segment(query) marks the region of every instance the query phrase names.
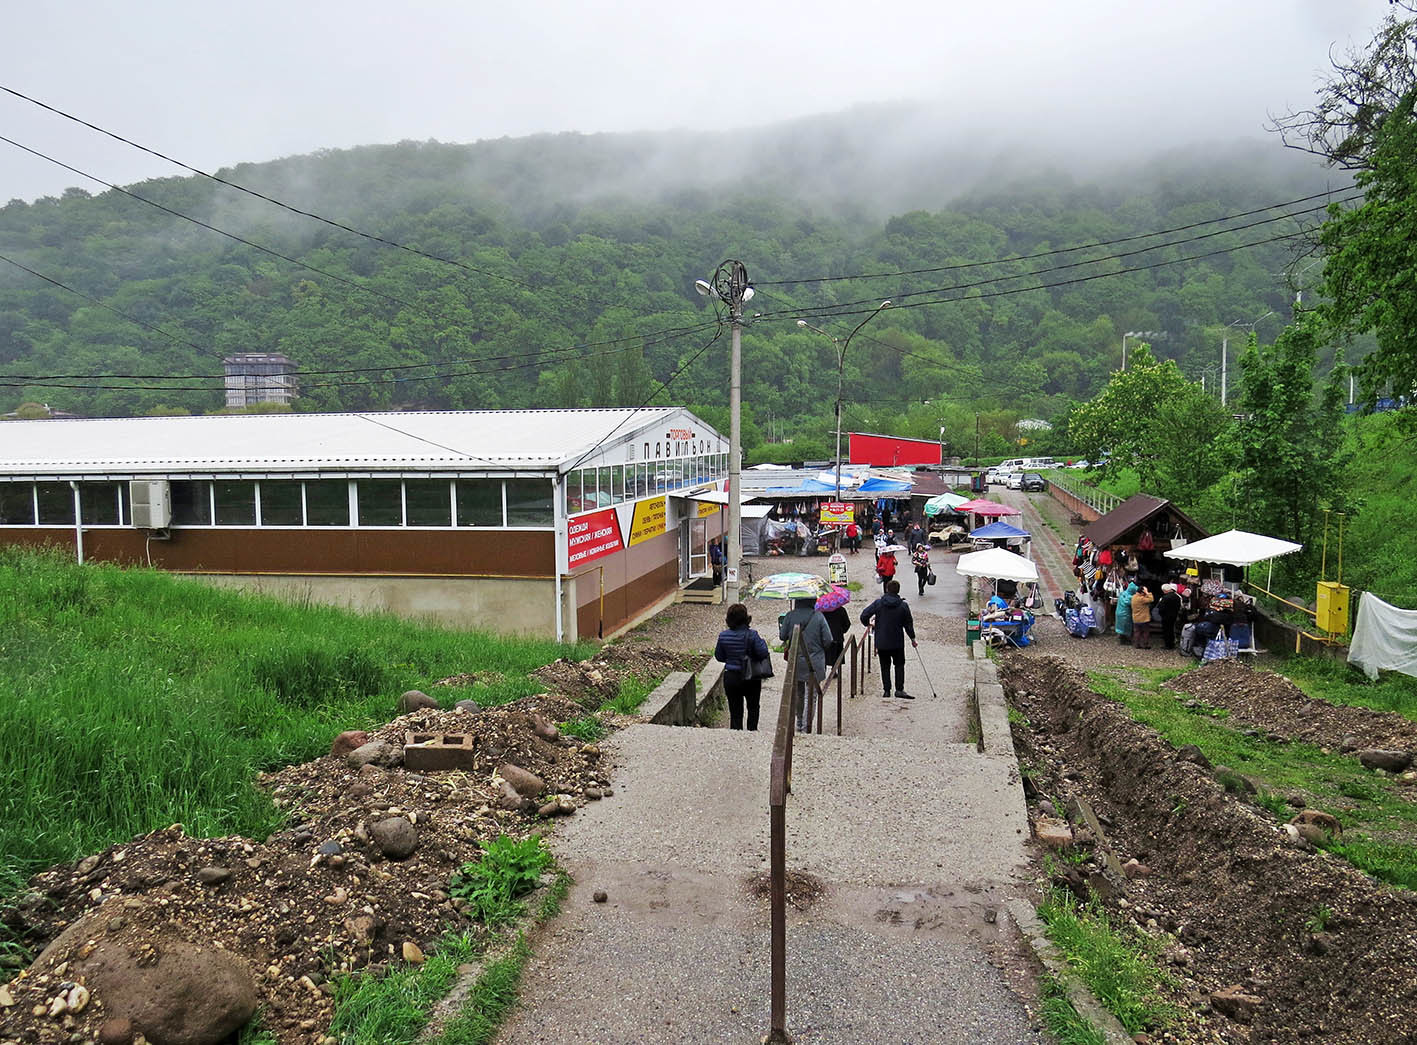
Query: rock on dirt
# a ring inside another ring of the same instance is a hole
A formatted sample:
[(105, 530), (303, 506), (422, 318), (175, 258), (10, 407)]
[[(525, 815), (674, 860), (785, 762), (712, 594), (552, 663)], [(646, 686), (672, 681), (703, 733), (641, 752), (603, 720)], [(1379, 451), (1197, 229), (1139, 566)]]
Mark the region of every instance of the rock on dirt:
[(412, 690), (404, 692), (399, 699), (398, 706), (401, 713), (406, 714), (419, 710), (432, 709), (437, 709), (439, 706), (437, 701), (422, 691), (416, 690)]
[(368, 742), (370, 737), (365, 730), (350, 730), (342, 732), (334, 738), (329, 754), (330, 757), (341, 758), (347, 756)]
[(1383, 749), (1365, 749), (1357, 752), (1358, 761), (1366, 768), (1372, 770), (1381, 770), (1392, 773), (1399, 773), (1409, 768), (1412, 764), (1412, 755), (1406, 751)]
[(517, 792), (524, 796), (535, 796), (547, 790), (546, 782), (539, 776), (511, 763), (505, 763), (497, 769), (498, 775)]
[(382, 855), (391, 860), (403, 860), (411, 856), (418, 846), (418, 830), (406, 817), (399, 816), (389, 818), (376, 822), (370, 829), (370, 837)]
[(249, 1022), (257, 1007), (256, 985), (246, 962), (209, 943), (199, 944), (183, 937), (180, 926), (160, 923), (145, 929), (126, 926), (114, 933), (107, 918), (95, 913), (79, 921), (49, 947), (35, 964), (31, 975), (82, 979), (102, 1002), (108, 1022), (128, 1021), (129, 1027), (155, 1044), (218, 1045)]
[(1040, 843), (1051, 849), (1063, 849), (1072, 845), (1074, 841), (1073, 832), (1068, 824), (1060, 820), (1040, 817), (1034, 826), (1035, 834)]
[(1212, 992), (1209, 998), (1211, 1005), (1220, 1013), (1240, 1023), (1249, 1023), (1262, 1003), (1262, 999), (1245, 991), (1240, 985), (1234, 985)]
[(367, 765), (389, 765), (394, 763), (394, 747), (386, 741), (375, 739), (367, 742), (350, 752), (346, 757), (347, 762), (353, 767), (358, 768)]

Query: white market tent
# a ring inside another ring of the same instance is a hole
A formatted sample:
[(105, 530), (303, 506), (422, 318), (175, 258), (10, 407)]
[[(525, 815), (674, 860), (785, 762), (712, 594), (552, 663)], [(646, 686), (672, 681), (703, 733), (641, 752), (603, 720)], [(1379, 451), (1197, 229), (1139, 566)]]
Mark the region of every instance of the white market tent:
[(1271, 537), (1233, 529), (1226, 532), (1175, 548), (1167, 550), (1162, 554), (1170, 558), (1241, 567), (1301, 551), (1303, 545)]
[(956, 565), (956, 571), (962, 575), (1011, 580), (1018, 582), (1037, 582), (1040, 576), (1034, 563), (1014, 553), (1001, 548), (992, 548), (988, 550), (961, 555)]

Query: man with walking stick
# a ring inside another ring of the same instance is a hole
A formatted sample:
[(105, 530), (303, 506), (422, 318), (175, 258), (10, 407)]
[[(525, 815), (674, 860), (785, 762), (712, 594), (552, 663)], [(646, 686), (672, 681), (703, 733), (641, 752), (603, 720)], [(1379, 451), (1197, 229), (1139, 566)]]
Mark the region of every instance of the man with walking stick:
[(899, 595), (900, 583), (892, 579), (885, 582), (885, 594), (866, 607), (860, 617), (861, 623), (869, 628), (874, 627), (876, 652), (880, 663), (883, 683), (883, 698), (891, 698), (891, 666), (894, 665), (895, 687), (894, 696), (899, 699), (914, 699), (904, 688), (905, 656), (905, 641), (908, 637), (913, 648), (916, 644), (912, 613), (907, 603)]

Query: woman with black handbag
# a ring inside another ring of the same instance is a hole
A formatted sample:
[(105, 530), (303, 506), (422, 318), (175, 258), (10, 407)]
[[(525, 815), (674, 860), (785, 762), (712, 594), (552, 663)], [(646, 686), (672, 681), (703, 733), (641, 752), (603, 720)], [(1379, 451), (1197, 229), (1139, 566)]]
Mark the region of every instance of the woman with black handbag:
[(728, 627), (718, 636), (714, 654), (715, 659), (725, 664), (724, 689), (730, 716), (730, 729), (744, 729), (744, 712), (746, 704), (748, 730), (756, 731), (758, 727), (762, 678), (771, 676), (772, 671), (769, 646), (755, 630), (750, 628), (751, 617), (743, 603), (735, 603), (728, 608), (725, 621)]

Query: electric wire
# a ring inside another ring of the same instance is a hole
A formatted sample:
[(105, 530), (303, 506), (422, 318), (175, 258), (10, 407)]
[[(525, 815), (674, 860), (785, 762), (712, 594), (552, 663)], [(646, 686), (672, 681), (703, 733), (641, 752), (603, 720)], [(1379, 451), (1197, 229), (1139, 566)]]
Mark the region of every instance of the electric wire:
[[(135, 324), (206, 355), (213, 354), (196, 343), (146, 321), (0, 253), (0, 260)], [(477, 356), (409, 364), (316, 370), (297, 370), (292, 373), (298, 377), (401, 371), (431, 367), (458, 366), (474, 363), (526, 359), (527, 352), (499, 356)], [(712, 327), (716, 322), (701, 322), (696, 324), (600, 341), (579, 343), (574, 345), (532, 350), (533, 355), (548, 357), (539, 362), (554, 362), (558, 356), (573, 354), (585, 349), (625, 343), (634, 343), (665, 335), (694, 333)], [(0, 374), (4, 378), (42, 383), (57, 380), (106, 379), (143, 380), (223, 380), (225, 375), (207, 374), (171, 374), (87, 373), (43, 375)], [(531, 366), (538, 361), (527, 360)]]
[[(420, 375), (374, 380), (319, 382), (302, 383), (302, 389), (345, 387), (376, 387), (381, 385), (433, 380), (450, 380), (458, 378), (508, 372), (539, 367), (556, 360), (535, 359), (491, 368), (471, 369), (449, 373)], [(100, 391), (210, 392), (220, 390), (204, 385), (193, 386), (165, 385), (71, 383), (51, 380), (33, 381), (11, 379), (11, 375), (0, 374), (0, 387), (37, 387)], [(679, 331), (671, 331), (663, 337), (643, 340), (640, 345), (632, 344), (618, 349), (592, 354), (587, 361), (607, 358), (638, 347), (649, 347), (669, 341), (680, 335)], [(214, 375), (203, 380), (220, 380), (224, 379)], [(377, 372), (390, 368), (375, 368)], [(686, 330), (697, 330), (701, 328), (686, 328)]]
[[(973, 301), (1051, 289), (1187, 263), (1267, 244), (1294, 239), (1307, 234), (1305, 229), (1201, 253), (1125, 268), (1110, 272), (1093, 273), (1038, 285), (966, 294), (958, 297), (940, 298), (924, 301), (908, 301), (890, 306), (894, 310), (922, 307), (965, 301)], [(813, 318), (838, 318), (876, 312), (876, 308), (846, 308), (840, 311), (814, 313)], [(760, 313), (753, 318), (760, 320), (780, 321), (796, 318), (800, 312)], [(983, 284), (1003, 282), (1009, 279), (1027, 277), (1038, 273), (1023, 273), (1012, 277), (1002, 277)], [(976, 290), (971, 284), (942, 289), (939, 294), (950, 290)], [(823, 306), (823, 308), (836, 308), (840, 306)], [(842, 306), (857, 304), (852, 302)]]
[(636, 414), (647, 407), (652, 400), (663, 392), (695, 362), (702, 356), (721, 338), (724, 327), (720, 316), (714, 336), (686, 360), (619, 423), (563, 470), (568, 473), (573, 470), (602, 446)]
[(995, 261), (977, 261), (925, 268), (889, 272), (813, 277), (785, 280), (754, 281), (754, 287), (794, 285), (852, 280), (879, 279), (962, 270), (1002, 263), (1037, 259), (1081, 250), (1112, 246), (1234, 220), (1331, 196), (1336, 192), (1348, 191), (1328, 189), (1305, 197), (1160, 230), (1043, 251)]
[(422, 306), (379, 290), (360, 282), (302, 261), (149, 199), (66, 163), (0, 134), (0, 141), (47, 161), (147, 205), (266, 254), (295, 265), (300, 268), (322, 275), (353, 288), (439, 319), (445, 319)]
[[(893, 308), (910, 307), (915, 304), (904, 299), (992, 285), (1001, 282), (1120, 260), (1159, 249), (1182, 246), (1263, 225), (1298, 217), (1319, 208), (1311, 207), (1306, 209), (1275, 216), (1227, 229), (1213, 231), (1197, 236), (1153, 245), (1115, 254), (1022, 272), (990, 277), (976, 281), (917, 291), (902, 291), (890, 296)], [(806, 313), (810, 316), (860, 314), (825, 311), (852, 306), (869, 304), (878, 298), (874, 297), (809, 308)], [(1334, 201), (1340, 203), (1362, 198), (1360, 193)], [(760, 313), (754, 318), (774, 318), (782, 313)], [(1140, 271), (1151, 266), (1141, 266), (1127, 271)], [(1214, 254), (1200, 254), (1197, 258), (1209, 257)], [(1225, 253), (1234, 247), (1212, 253)], [(1006, 260), (989, 264), (1008, 264)]]
[(308, 210), (300, 208), (193, 166), (21, 92), (5, 85), (0, 85), (0, 90), (11, 95), (190, 172), (292, 212), (377, 243), (398, 249), (478, 275), (500, 280), (533, 290), (530, 284), (518, 279), (475, 267), (453, 259), (433, 254), (359, 229)]

